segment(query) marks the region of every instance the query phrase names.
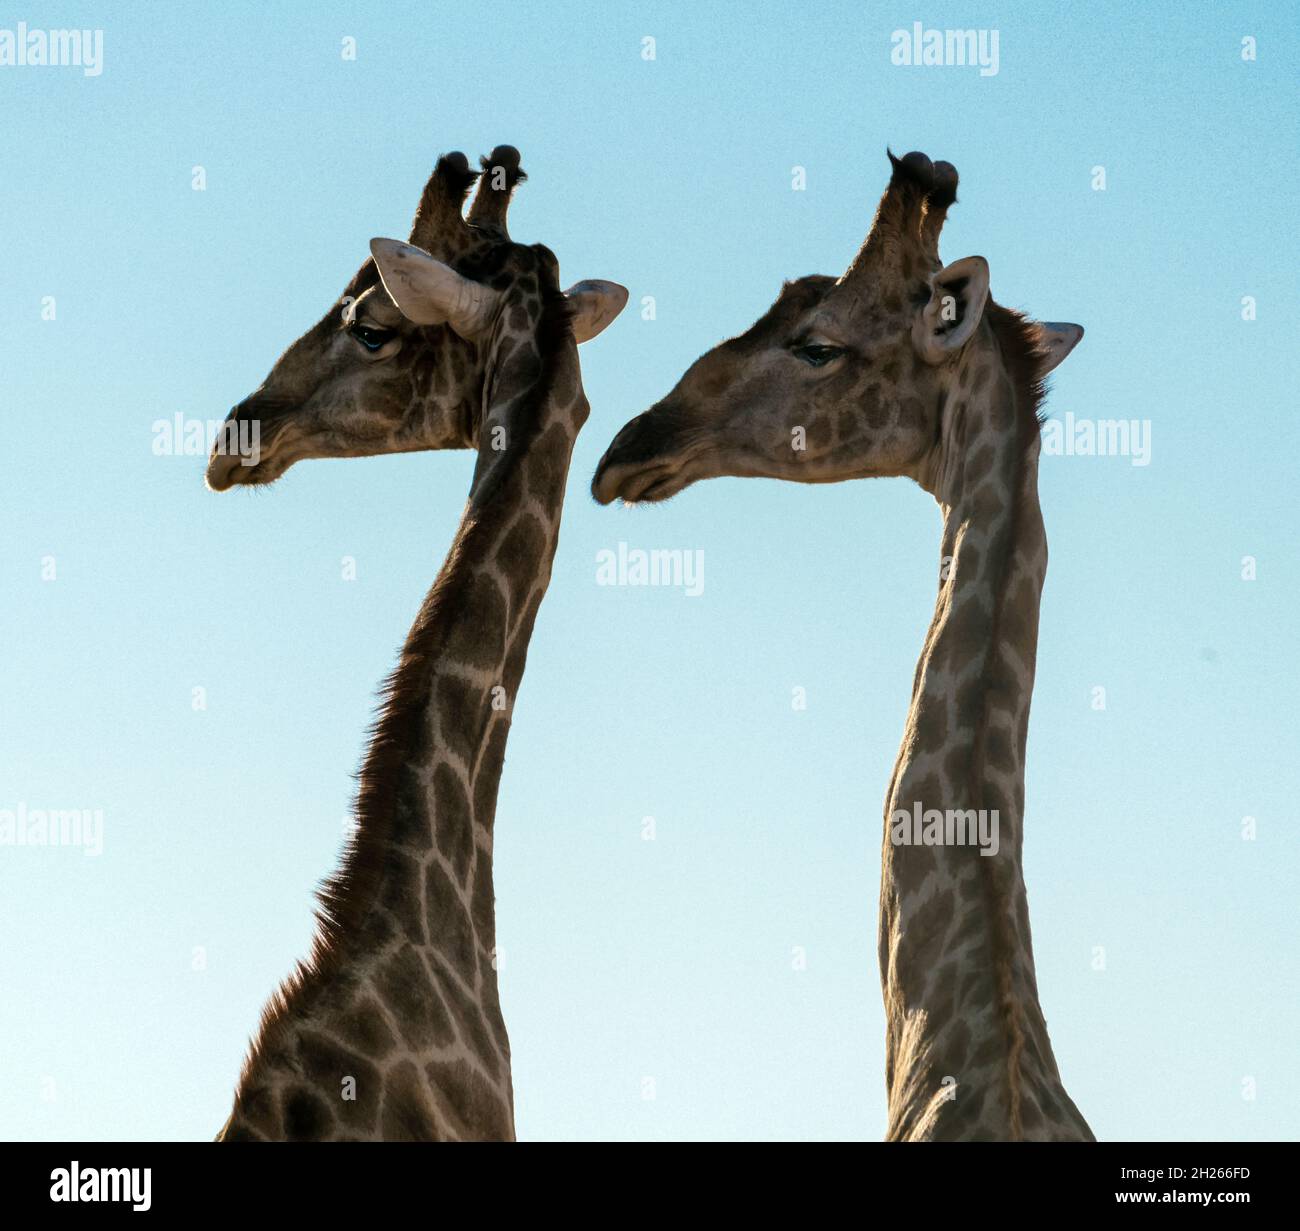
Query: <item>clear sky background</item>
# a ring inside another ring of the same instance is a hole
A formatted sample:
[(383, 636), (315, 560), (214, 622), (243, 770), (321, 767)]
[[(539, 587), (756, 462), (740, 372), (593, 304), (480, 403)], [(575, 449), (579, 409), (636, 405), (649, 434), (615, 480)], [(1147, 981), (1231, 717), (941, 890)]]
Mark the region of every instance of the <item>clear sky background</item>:
[[(581, 355), (593, 413), (576, 450), (560, 550), (516, 713), (498, 811), (495, 878), (521, 1138), (880, 1138), (884, 1128), (883, 1029), (875, 949), (882, 804), (934, 595), (940, 519), (932, 499), (905, 481), (814, 487), (740, 479), (701, 484), (658, 509), (598, 509), (586, 493), (593, 467), (619, 425), (660, 397), (699, 353), (760, 316), (787, 277), (844, 270), (887, 179), (886, 144), (955, 162), (963, 183), (942, 242), (946, 260), (983, 253), (998, 301), (1087, 327), (1086, 339), (1054, 377), (1051, 414), (1149, 421), (1150, 465), (1122, 457), (1044, 457), (1040, 484), (1051, 550), (1029, 745), (1026, 866), (1042, 999), (1066, 1085), (1100, 1138), (1229, 1139), (1297, 1137), (1297, 655), (1296, 5), (1098, 4), (548, 5), (11, 5), (0, 24), (104, 29), (104, 70), (0, 67), (0, 321), (1, 807), (103, 809), (104, 852), (0, 847), (0, 1136), (7, 1138), (210, 1138), (222, 1124), (261, 1004), (311, 941), (313, 886), (335, 865), (375, 693), (450, 542), (473, 470), (468, 453), (303, 463), (267, 493), (205, 491), (202, 456), (154, 456), (156, 419), (220, 419), (338, 294), (378, 234), (403, 235), (438, 152), (518, 144), (529, 176), (511, 214), (515, 238), (549, 244), (567, 281), (611, 277), (632, 289), (630, 309)], [(1000, 71), (891, 65), (891, 32), (914, 23), (999, 30)], [(596, 585), (596, 555), (618, 545), (703, 551), (705, 592)]]

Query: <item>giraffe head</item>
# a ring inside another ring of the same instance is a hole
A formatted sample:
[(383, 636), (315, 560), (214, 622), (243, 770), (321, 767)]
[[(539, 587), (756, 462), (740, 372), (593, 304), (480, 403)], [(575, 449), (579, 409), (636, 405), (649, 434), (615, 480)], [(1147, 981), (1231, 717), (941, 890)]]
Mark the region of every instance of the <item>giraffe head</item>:
[(515, 148), (501, 145), (482, 161), (483, 175), (467, 217), (461, 212), (470, 187), (479, 176), (460, 152), (443, 155), (425, 187), (408, 242), (373, 239), (370, 255), (326, 314), (283, 353), (259, 389), (232, 409), (214, 444), (207, 469), (207, 486), (217, 491), (272, 482), (299, 460), (455, 448), (501, 449), (488, 427), (526, 387), (540, 379), (544, 349), (570, 326), (574, 343), (594, 337), (623, 309), (628, 293), (614, 282), (580, 282), (560, 297), (557, 260), (545, 246), (513, 244), (506, 230), (506, 211), (515, 185), (524, 178)]
[(964, 377), (963, 359), (980, 347), (996, 354), (999, 323), (1010, 317), (1024, 343), (1033, 386), (1064, 357), (1083, 334), (1079, 326), (1031, 323), (991, 303), (986, 259), (974, 255), (944, 266), (938, 256), (938, 239), (948, 208), (956, 200), (957, 172), (951, 165), (914, 152), (900, 160), (889, 154), (892, 173), (866, 241), (843, 277), (810, 276), (785, 284), (774, 305), (748, 331), (715, 347), (694, 363), (666, 398), (627, 424), (611, 443), (593, 478), (593, 494), (599, 502), (664, 500), (702, 478), (749, 475), (819, 483), (874, 476), (910, 475), (934, 491), (953, 432), (943, 421), (948, 392)]

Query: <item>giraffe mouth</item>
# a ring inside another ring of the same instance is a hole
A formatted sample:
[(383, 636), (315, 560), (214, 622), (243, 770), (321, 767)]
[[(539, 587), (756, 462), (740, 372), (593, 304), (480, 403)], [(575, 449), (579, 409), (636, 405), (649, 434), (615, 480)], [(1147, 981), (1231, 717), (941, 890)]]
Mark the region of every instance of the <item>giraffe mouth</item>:
[(245, 487), (265, 486), (279, 479), (294, 463), (307, 456), (301, 432), (282, 423), (273, 425), (251, 448), (225, 448), (220, 438), (210, 454), (205, 480), (209, 489), (215, 492), (224, 492), (236, 486)]
[(620, 498), (624, 503), (657, 503), (677, 493), (691, 481), (685, 476), (690, 461), (700, 449), (701, 442), (683, 429), (680, 413), (673, 403), (661, 402), (627, 422), (614, 437), (597, 466), (591, 485), (592, 495), (599, 504), (607, 505)]
[(215, 455), (210, 459), (205, 478), (207, 487), (214, 492), (225, 492), (236, 486), (249, 487), (266, 485), (281, 477), (288, 467), (275, 459), (264, 458), (251, 465), (245, 464), (245, 460), (236, 455)]
[(676, 469), (653, 473), (634, 493), (625, 494), (624, 500), (629, 503), (654, 503), (661, 502), (678, 493), (686, 484)]
[(644, 466), (630, 465), (602, 467), (593, 481), (593, 495), (600, 504), (608, 504), (620, 498), (625, 504), (662, 502), (678, 492), (686, 485), (676, 462), (663, 462)]

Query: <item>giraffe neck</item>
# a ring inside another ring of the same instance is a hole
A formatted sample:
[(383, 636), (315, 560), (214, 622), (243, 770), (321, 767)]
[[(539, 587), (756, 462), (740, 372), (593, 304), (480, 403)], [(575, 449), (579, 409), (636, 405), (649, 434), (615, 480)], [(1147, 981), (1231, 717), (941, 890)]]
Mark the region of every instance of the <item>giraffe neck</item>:
[(888, 1135), (892, 1139), (1091, 1137), (1061, 1082), (1038, 1000), (1022, 865), (1025, 746), (1035, 666), (1039, 604), (1048, 558), (1037, 489), (1037, 424), (999, 356), (996, 339), (987, 331), (957, 373), (945, 398), (945, 454), (932, 478), (944, 517), (939, 598), (916, 673), (907, 725), (887, 800), (880, 925), (880, 958), (887, 1024)]
[(509, 1139), (515, 1135), (509, 1045), (498, 996), (492, 855), (495, 807), (506, 742), (533, 624), (550, 579), (572, 446), (587, 410), (571, 340), (553, 355), (539, 410), (499, 460), (480, 466), (453, 546), (408, 636), (362, 770), (356, 834), (340, 870), (322, 894), (321, 931), (312, 957), (271, 1002), (241, 1080), (224, 1138)]

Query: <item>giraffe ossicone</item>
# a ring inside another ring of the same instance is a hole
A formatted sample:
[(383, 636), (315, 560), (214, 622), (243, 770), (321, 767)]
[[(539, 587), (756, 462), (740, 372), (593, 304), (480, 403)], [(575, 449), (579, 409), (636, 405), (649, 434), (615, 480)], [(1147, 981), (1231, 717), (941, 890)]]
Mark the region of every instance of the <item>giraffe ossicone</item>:
[[(1038, 417), (1044, 378), (1082, 338), (1079, 325), (1036, 323), (995, 303), (989, 294), (989, 263), (977, 255), (943, 266), (938, 239), (959, 184), (955, 168), (915, 152), (891, 161), (891, 177), (863, 246), (842, 277), (810, 276), (785, 284), (775, 304), (750, 329), (701, 356), (665, 398), (619, 431), (594, 473), (591, 490), (600, 503), (666, 500), (702, 478), (759, 476), (816, 483), (882, 476), (909, 476), (937, 498), (942, 517), (940, 591), (916, 674), (905, 733), (886, 799), (879, 938), (885, 1019), (889, 1139), (1092, 1139), (1091, 1131), (1063, 1087), (1039, 1003), (1022, 866), (1024, 763), (1046, 545), (1037, 493)], [(932, 812), (997, 819), (997, 847), (895, 842), (890, 820)]]
[(422, 195), (409, 241), (375, 240), (368, 258), (324, 317), (289, 347), (258, 390), (233, 409), (227, 423), (259, 425), (260, 455), (253, 464), (222, 447), (236, 432), (219, 435), (206, 474), (213, 490), (270, 483), (299, 460), (449, 448), (477, 450), (469, 500), (446, 561), (422, 605), (388, 684), (360, 775), (355, 829), (339, 869), (323, 888), (313, 953), (271, 999), (252, 1045), (221, 1140), (416, 1139), (509, 1139), (515, 1135), (509, 1045), (498, 994), (492, 856), (496, 800), (511, 716), (536, 615), (550, 581), (572, 448), (588, 413), (576, 348), (618, 316), (628, 293), (614, 282), (584, 282), (562, 294), (556, 258), (545, 246), (514, 244), (505, 229), (510, 195), (524, 176), (514, 147), (500, 146), (488, 158), (467, 218), (463, 202), (478, 176), (461, 152), (441, 157)]

